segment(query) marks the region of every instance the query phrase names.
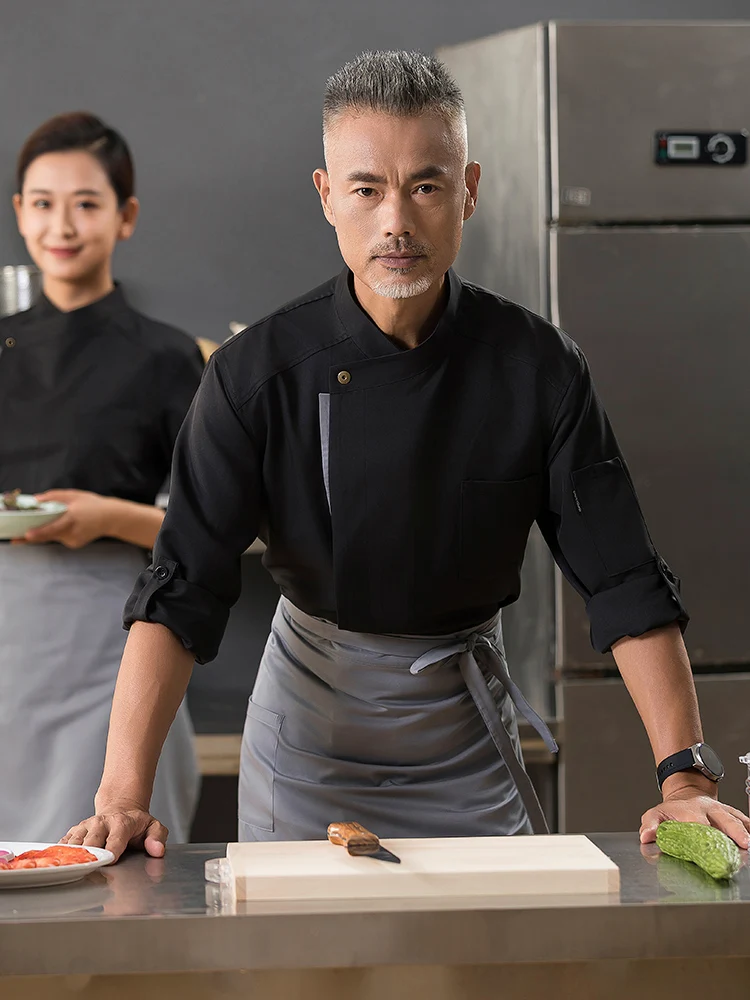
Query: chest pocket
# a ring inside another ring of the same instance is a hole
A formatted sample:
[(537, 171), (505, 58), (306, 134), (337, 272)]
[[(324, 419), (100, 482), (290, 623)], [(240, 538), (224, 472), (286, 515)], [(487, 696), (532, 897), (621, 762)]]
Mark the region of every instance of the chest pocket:
[(460, 573), (463, 581), (482, 585), (486, 597), (502, 597), (508, 594), (508, 584), (514, 581), (520, 569), (530, 529), (537, 515), (540, 501), (541, 476), (534, 475), (517, 481), (464, 481), (461, 486), (461, 520)]

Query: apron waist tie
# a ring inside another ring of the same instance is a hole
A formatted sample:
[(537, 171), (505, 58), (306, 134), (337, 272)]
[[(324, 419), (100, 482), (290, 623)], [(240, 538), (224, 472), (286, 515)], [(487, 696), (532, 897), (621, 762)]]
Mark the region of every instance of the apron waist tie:
[(409, 670), (415, 675), (430, 666), (457, 655), (462, 676), (498, 752), (506, 764), (514, 780), (532, 826), (534, 833), (548, 833), (549, 829), (534, 787), (520, 760), (477, 659), (478, 652), (489, 670), (500, 682), (517, 710), (537, 732), (551, 752), (557, 753), (558, 746), (548, 727), (531, 706), (510, 676), (504, 657), (496, 643), (485, 635), (474, 633), (463, 640), (432, 648), (414, 661)]

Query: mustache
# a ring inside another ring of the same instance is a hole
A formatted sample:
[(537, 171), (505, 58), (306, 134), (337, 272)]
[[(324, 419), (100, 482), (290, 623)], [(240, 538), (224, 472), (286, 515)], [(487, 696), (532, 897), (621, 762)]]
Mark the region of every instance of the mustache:
[(371, 257), (382, 257), (397, 254), (420, 256), (424, 256), (428, 257), (432, 255), (432, 247), (419, 241), (408, 239), (400, 238), (395, 241), (385, 242), (375, 245), (371, 250)]

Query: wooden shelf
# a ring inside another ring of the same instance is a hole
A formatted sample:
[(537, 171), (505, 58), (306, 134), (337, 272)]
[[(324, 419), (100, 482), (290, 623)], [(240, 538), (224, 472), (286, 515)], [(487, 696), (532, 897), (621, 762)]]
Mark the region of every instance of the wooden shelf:
[(195, 738), (195, 743), (200, 773), (204, 776), (215, 776), (220, 775), (237, 776), (239, 772), (239, 766), (242, 734), (198, 734)]
[[(242, 739), (242, 734), (200, 734), (195, 736), (195, 743), (200, 773), (205, 776), (238, 776), (239, 768)], [(535, 735), (521, 739), (522, 750), (526, 764), (537, 763), (553, 763), (554, 757), (546, 748), (542, 741)]]

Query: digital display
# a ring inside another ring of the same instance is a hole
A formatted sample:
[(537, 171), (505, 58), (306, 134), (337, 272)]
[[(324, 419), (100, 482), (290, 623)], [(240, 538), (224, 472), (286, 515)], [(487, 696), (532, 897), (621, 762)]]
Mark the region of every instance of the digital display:
[(679, 136), (670, 136), (667, 141), (667, 154), (670, 159), (698, 159), (700, 155), (700, 141), (697, 137)]
[(723, 771), (723, 765), (717, 754), (707, 744), (702, 744), (700, 748), (700, 755), (705, 765), (715, 774), (721, 774)]
[(684, 129), (660, 130), (655, 133), (654, 162), (661, 167), (691, 167), (703, 166), (736, 168), (746, 166), (748, 162), (747, 148), (748, 142), (748, 131), (744, 129), (739, 131), (696, 131)]

